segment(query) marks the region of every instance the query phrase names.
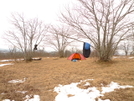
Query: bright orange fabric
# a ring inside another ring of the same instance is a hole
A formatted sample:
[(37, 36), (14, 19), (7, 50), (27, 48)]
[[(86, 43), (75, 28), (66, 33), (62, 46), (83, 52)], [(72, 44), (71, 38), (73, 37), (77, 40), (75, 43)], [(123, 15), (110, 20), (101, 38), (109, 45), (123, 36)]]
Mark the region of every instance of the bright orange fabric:
[(71, 60), (76, 59), (81, 60), (85, 60), (86, 58), (81, 54), (79, 53), (75, 53), (71, 55), (66, 59)]

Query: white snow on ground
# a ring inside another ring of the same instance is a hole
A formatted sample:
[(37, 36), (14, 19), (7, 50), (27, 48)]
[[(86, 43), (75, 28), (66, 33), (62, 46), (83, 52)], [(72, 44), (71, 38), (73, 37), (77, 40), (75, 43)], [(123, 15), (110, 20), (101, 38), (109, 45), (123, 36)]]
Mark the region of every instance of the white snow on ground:
[(120, 86), (118, 83), (112, 82), (106, 87), (102, 87), (102, 93), (101, 91), (102, 94), (114, 91), (116, 89), (120, 89), (123, 88), (121, 89), (129, 88), (133, 88), (133, 86), (126, 85), (124, 86)]
[(38, 95), (34, 95), (32, 99), (29, 95), (26, 95), (25, 99), (26, 98), (24, 101), (40, 101), (40, 96)]
[[(98, 101), (111, 101), (108, 99), (102, 100), (98, 97), (104, 96), (105, 93), (115, 91), (113, 90), (118, 89), (123, 88), (121, 89), (130, 88), (134, 87), (132, 86), (128, 86), (130, 85), (124, 86), (120, 86), (118, 83), (112, 82), (108, 85), (106, 86), (108, 87), (102, 87), (102, 91), (100, 91), (95, 87), (90, 87), (87, 89), (81, 89), (77, 87), (77, 85), (82, 83), (82, 81), (76, 83), (72, 83), (68, 85), (59, 85), (59, 86), (54, 88), (54, 91), (58, 93), (59, 94), (55, 97), (55, 101), (97, 101), (94, 99), (98, 98)], [(87, 81), (86, 85), (89, 85)], [(69, 96), (70, 95), (72, 96)]]
[(19, 80), (19, 79), (8, 81), (8, 83), (24, 83), (26, 80), (26, 78), (22, 79), (24, 80)]
[(8, 63), (6, 64), (0, 64), (0, 67), (2, 67), (6, 65), (13, 65), (13, 63)]
[(130, 59), (134, 59), (134, 56), (127, 56), (129, 57), (123, 56), (113, 56), (113, 59), (118, 58), (123, 58)]
[[(26, 95), (24, 99), (23, 97), (24, 101), (40, 101), (40, 96), (38, 95)], [(22, 79), (24, 80), (19, 80), (19, 79), (8, 81), (8, 83), (24, 83), (26, 80), (26, 78)], [(15, 92), (24, 94), (29, 91), (17, 91)], [(9, 99), (3, 99), (5, 100), (1, 100), (4, 101), (12, 101)], [(11, 100), (14, 101), (16, 100)]]
[[(31, 98), (31, 95), (26, 95), (26, 98), (25, 96), (24, 101), (40, 101), (40, 96), (38, 95), (33, 95), (33, 98)], [(3, 100), (1, 101), (14, 101), (16, 100), (5, 99)]]
[[(8, 62), (15, 61), (15, 59), (10, 59), (6, 60), (0, 60), (0, 62)], [(16, 59), (16, 61), (23, 61), (25, 59)]]
[(17, 91), (15, 92), (24, 94), (28, 92), (29, 91)]
[(129, 59), (133, 59), (134, 57), (128, 57)]
[(10, 60), (0, 60), (0, 62), (6, 62), (15, 61), (12, 59), (8, 59)]
[[(105, 93), (111, 92), (115, 90), (116, 89), (118, 89), (133, 88), (134, 86), (127, 85), (123, 86), (122, 86), (115, 82), (111, 82), (110, 84), (105, 87), (101, 87), (101, 91), (98, 90), (97, 87), (89, 87), (86, 89), (82, 89), (78, 87), (77, 86), (77, 85), (82, 83), (84, 82), (83, 86), (90, 86), (90, 83), (86, 81), (90, 81), (94, 79), (88, 79), (86, 80), (81, 80), (80, 82), (72, 83), (68, 85), (60, 85), (59, 83), (59, 86), (54, 88), (54, 91), (58, 93), (59, 94), (55, 97), (55, 101), (96, 101), (96, 97), (98, 100), (99, 101), (110, 101), (110, 99), (107, 99), (103, 100), (98, 97), (104, 96)], [(40, 96), (38, 95), (27, 95), (22, 99), (25, 101), (40, 101)], [(25, 77), (24, 80), (12, 80), (8, 82), (10, 83), (23, 83), (27, 80), (26, 79)], [(25, 94), (28, 91), (16, 91), (19, 93)], [(4, 99), (6, 100), (2, 100), (5, 101), (12, 101), (9, 99)], [(14, 101), (16, 100), (11, 100)]]

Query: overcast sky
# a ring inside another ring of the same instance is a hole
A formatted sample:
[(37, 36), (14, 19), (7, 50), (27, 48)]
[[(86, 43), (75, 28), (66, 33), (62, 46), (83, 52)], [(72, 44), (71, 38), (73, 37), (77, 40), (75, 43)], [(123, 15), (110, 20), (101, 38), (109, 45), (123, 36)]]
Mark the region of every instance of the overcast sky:
[(47, 23), (56, 22), (56, 19), (58, 19), (57, 14), (58, 16), (58, 14), (64, 7), (65, 6), (71, 3), (71, 1), (74, 1), (72, 0), (0, 0), (0, 49), (3, 48), (7, 48), (7, 46), (2, 38), (3, 35), (6, 30), (8, 30), (10, 24), (9, 20), (11, 15), (11, 13), (17, 12), (19, 13), (23, 13), (27, 16), (31, 18), (33, 18), (37, 17), (41, 20), (45, 21)]

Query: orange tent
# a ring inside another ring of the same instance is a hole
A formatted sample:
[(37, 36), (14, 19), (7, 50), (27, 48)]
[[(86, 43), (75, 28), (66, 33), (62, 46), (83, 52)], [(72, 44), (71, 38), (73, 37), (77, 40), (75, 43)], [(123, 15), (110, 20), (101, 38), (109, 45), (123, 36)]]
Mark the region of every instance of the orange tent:
[(86, 59), (82, 54), (78, 53), (75, 53), (73, 54), (66, 59), (71, 60), (76, 59), (79, 60), (85, 60)]

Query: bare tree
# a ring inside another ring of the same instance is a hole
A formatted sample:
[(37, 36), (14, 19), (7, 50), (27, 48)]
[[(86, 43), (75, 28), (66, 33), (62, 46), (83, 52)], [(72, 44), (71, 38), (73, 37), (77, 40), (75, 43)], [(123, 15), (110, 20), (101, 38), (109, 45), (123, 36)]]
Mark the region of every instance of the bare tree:
[(66, 12), (62, 13), (61, 14), (61, 21), (67, 24), (73, 28), (74, 28), (75, 31), (77, 31), (77, 36), (80, 36), (86, 39), (89, 39), (97, 52), (98, 55), (100, 60), (105, 61), (109, 61), (113, 55), (119, 43), (126, 38), (128, 34), (127, 34), (130, 30), (129, 26), (130, 27), (133, 21), (130, 17), (131, 14), (131, 17), (133, 12), (134, 14), (134, 1), (132, 0), (88, 0), (76, 0), (78, 1), (78, 5), (73, 9), (66, 8)]
[(124, 40), (126, 41), (124, 42), (120, 45), (120, 49), (122, 49), (127, 57), (130, 50), (130, 45), (128, 40)]
[[(50, 37), (51, 35), (51, 39), (48, 41), (51, 47), (58, 52), (59, 57), (64, 57), (65, 50), (68, 45), (73, 42), (73, 40), (68, 38), (69, 36), (71, 36), (70, 30), (71, 29), (63, 26), (62, 27), (56, 26), (51, 26), (49, 30), (50, 34), (51, 33)], [(67, 35), (68, 37), (66, 37)]]
[(132, 31), (129, 39), (130, 39), (131, 43), (132, 47), (131, 45), (132, 48), (130, 54), (131, 55), (133, 55), (134, 57), (134, 25), (132, 25)]
[(29, 61), (33, 58), (32, 57), (34, 51), (33, 48), (35, 44), (39, 45), (43, 40), (45, 37), (47, 31), (47, 27), (43, 24), (43, 22), (38, 20), (38, 18), (30, 19), (27, 20), (24, 16), (25, 15), (18, 14), (18, 13), (16, 14), (12, 14), (12, 18), (11, 23), (12, 21), (13, 28), (5, 33), (5, 38), (8, 42), (14, 46), (22, 52), (23, 52), (25, 61)]
[(9, 58), (13, 58), (16, 62), (17, 59), (17, 55), (16, 57), (17, 54), (17, 51), (14, 45), (12, 48), (10, 45), (9, 50), (9, 52), (11, 57)]

